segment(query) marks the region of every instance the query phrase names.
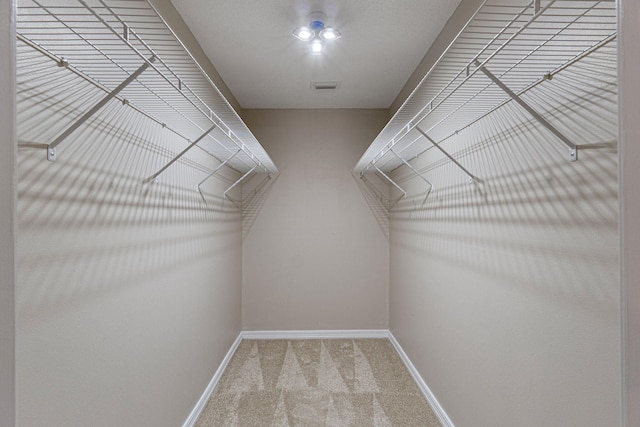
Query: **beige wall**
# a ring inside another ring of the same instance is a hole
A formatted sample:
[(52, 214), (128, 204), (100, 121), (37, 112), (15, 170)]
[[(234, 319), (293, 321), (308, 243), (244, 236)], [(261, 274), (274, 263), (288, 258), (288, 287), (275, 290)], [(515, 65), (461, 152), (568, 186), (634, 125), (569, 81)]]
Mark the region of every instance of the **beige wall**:
[[(569, 163), (566, 150), (556, 139), (543, 137), (515, 105), (509, 104), (443, 145), (484, 182), (470, 185), (464, 173), (432, 149), (413, 163), (435, 186), (425, 205), (421, 206), (422, 181), (409, 176), (406, 167), (396, 171), (395, 176), (411, 195), (393, 212), (390, 227), (390, 327), (456, 427), (614, 426), (620, 425), (620, 327), (618, 258), (617, 151), (608, 149), (581, 151), (579, 162)], [(616, 138), (615, 99), (608, 103), (602, 100), (592, 109), (600, 134), (592, 137), (603, 142)], [(577, 126), (590, 127), (583, 120)]]
[(0, 243), (0, 333), (0, 425), (7, 426), (15, 425), (15, 320), (14, 313), (15, 267), (15, 148), (16, 140), (15, 117), (15, 1), (4, 1), (0, 6), (0, 55), (3, 59), (0, 65)]
[(364, 199), (351, 173), (354, 164), (385, 123), (386, 112), (382, 110), (245, 110), (245, 120), (279, 168), (280, 174), (254, 223), (246, 236), (243, 246), (243, 329), (250, 330), (326, 329), (375, 329), (388, 327), (387, 299), (388, 287), (388, 243)]
[[(48, 162), (42, 147), (84, 111), (75, 103), (39, 95), (40, 88), (49, 95), (48, 86), (35, 88), (37, 77), (47, 79), (48, 73), (30, 73), (19, 67), (17, 183), (18, 236), (16, 304), (17, 316), (17, 375), (18, 422), (20, 426), (181, 426), (196, 403), (241, 329), (242, 232), (240, 212), (221, 195), (239, 174), (225, 169), (221, 177), (209, 180), (203, 188), (208, 202), (204, 203), (196, 186), (219, 162), (196, 147), (161, 175), (156, 183), (146, 184), (142, 181), (161, 168), (176, 153), (186, 147), (187, 142), (119, 102), (113, 100), (58, 147), (58, 161)], [(50, 74), (65, 76), (53, 82), (61, 94), (86, 93), (87, 105), (104, 96), (79, 79), (67, 81), (71, 73), (49, 61)]]
[[(155, 123), (133, 115), (126, 140), (85, 128), (61, 143), (56, 163), (47, 162), (42, 149), (28, 147), (30, 133), (19, 124), (18, 183), (18, 242), (17, 331), (18, 412), (20, 426), (89, 426), (180, 425), (188, 416), (240, 330), (241, 287), (241, 214), (219, 197), (232, 180), (210, 180), (205, 188), (209, 204), (205, 206), (195, 186), (217, 162), (199, 150), (191, 150), (186, 162), (176, 163), (154, 184), (141, 183), (185, 145)], [(104, 108), (129, 109), (124, 106), (112, 104)], [(149, 134), (142, 136), (136, 132), (141, 129)]]
[(638, 119), (640, 88), (638, 77), (640, 70), (640, 56), (638, 52), (637, 43), (640, 38), (640, 3), (636, 0), (621, 0), (619, 4), (620, 16), (620, 120), (621, 124), (620, 157), (620, 183), (622, 275), (624, 337), (625, 341), (624, 367), (625, 379), (623, 398), (625, 425), (629, 427), (640, 425), (640, 347), (640, 228), (638, 218), (640, 218), (640, 193), (637, 188), (637, 184), (640, 180), (640, 145), (637, 138), (640, 133), (640, 123)]

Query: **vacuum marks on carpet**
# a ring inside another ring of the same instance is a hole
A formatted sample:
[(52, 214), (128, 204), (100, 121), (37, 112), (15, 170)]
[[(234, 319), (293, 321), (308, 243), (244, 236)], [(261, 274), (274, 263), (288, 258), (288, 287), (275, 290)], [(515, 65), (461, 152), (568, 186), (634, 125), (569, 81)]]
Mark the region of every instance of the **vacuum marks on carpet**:
[(335, 426), (415, 426), (437, 427), (441, 426), (423, 396), (389, 341), (385, 339), (337, 339), (333, 340), (243, 340), (230, 362), (196, 424), (198, 427), (209, 426), (241, 427), (258, 426), (298, 427)]

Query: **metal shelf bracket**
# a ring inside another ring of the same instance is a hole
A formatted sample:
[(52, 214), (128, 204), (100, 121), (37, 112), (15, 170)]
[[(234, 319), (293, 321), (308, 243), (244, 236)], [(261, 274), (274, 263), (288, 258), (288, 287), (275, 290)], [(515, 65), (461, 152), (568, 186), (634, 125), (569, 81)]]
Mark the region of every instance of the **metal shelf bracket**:
[(470, 172), (456, 160), (435, 141), (430, 137), (418, 126), (414, 127), (436, 148), (444, 154), (448, 158), (457, 166), (467, 174), (470, 183), (475, 181), (476, 182), (482, 181), (476, 176)]
[(221, 169), (238, 154), (243, 151), (240, 148), (221, 163), (206, 177), (197, 185), (198, 190), (205, 204), (207, 204), (206, 200), (203, 193), (201, 189), (201, 186)]
[(392, 203), (389, 207), (389, 209), (393, 208), (402, 198), (406, 197), (407, 194), (405, 190), (401, 187), (392, 179), (380, 169), (375, 165), (373, 165), (374, 169), (380, 174), (396, 188), (402, 193), (400, 197)]
[(153, 181), (163, 172), (191, 149), (197, 145), (201, 140), (218, 126), (215, 124), (211, 127), (201, 135), (186, 148), (176, 156), (157, 172), (145, 180), (143, 181), (146, 183)]
[(258, 166), (257, 164), (244, 174), (229, 187), (224, 191), (224, 197), (230, 200), (241, 210), (241, 206), (232, 198), (228, 195), (228, 191), (229, 192), (235, 187), (241, 183), (245, 178), (255, 171), (255, 170)]
[(427, 192), (424, 199), (423, 204), (425, 203), (433, 188), (433, 186), (429, 180), (421, 173), (407, 161), (401, 156), (392, 149), (388, 150), (393, 154), (415, 174), (427, 184), (428, 188)]
[[(63, 132), (52, 142), (48, 145), (47, 154), (47, 159), (50, 161), (56, 161), (56, 147), (73, 132), (77, 129), (87, 120), (97, 112), (120, 92), (144, 72), (149, 67), (150, 63), (155, 62), (155, 56), (152, 56), (149, 61), (144, 63), (134, 72), (114, 89), (105, 96), (96, 104)], [(69, 65), (67, 61), (65, 66)]]
[(475, 63), (483, 73), (512, 99), (518, 103), (522, 107), (540, 123), (549, 130), (565, 144), (569, 147), (569, 161), (573, 162), (578, 160), (577, 146), (572, 142), (563, 134), (540, 114), (528, 104), (519, 96), (509, 88), (496, 76), (484, 66), (476, 59)]

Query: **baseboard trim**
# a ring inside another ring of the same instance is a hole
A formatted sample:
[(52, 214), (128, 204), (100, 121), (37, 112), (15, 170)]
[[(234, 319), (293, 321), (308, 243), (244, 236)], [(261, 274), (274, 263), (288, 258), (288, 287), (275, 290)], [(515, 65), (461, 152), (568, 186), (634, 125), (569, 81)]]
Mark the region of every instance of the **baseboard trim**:
[(444, 427), (455, 427), (453, 423), (437, 400), (435, 396), (429, 388), (403, 349), (390, 331), (388, 331), (388, 338), (394, 347), (412, 376), (428, 402), (437, 418)]
[(243, 338), (243, 334), (241, 331), (240, 333), (232, 345), (222, 361), (202, 395), (184, 423), (182, 427), (191, 427), (195, 426), (197, 420), (205, 406), (209, 400), (216, 386), (228, 364), (241, 342)]
[(379, 338), (388, 338), (389, 334), (389, 330), (278, 330), (274, 331), (243, 331), (241, 336), (245, 339), (288, 339), (292, 340), (301, 339), (356, 339)]

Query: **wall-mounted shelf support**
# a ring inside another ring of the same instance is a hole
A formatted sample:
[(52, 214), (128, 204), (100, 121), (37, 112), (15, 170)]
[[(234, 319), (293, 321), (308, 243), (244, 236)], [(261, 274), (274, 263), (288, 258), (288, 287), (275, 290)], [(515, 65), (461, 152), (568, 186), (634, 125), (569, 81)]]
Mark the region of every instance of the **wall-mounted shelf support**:
[(426, 200), (432, 190), (433, 186), (429, 180), (406, 160), (392, 149), (388, 150), (395, 156), (415, 174), (427, 184), (428, 188), (424, 201), (426, 202)]
[(214, 175), (221, 169), (238, 154), (242, 152), (241, 148), (231, 155), (221, 163), (197, 185), (198, 190), (205, 204), (207, 204), (203, 193), (201, 189), (202, 184), (208, 180)]
[(435, 141), (430, 137), (418, 126), (414, 127), (436, 148), (441, 152), (448, 158), (457, 166), (462, 170), (468, 175), (470, 181), (474, 181), (478, 182), (481, 181), (480, 179), (470, 172), (456, 160), (445, 150)]
[(249, 203), (261, 192), (268, 182), (272, 180), (273, 178), (271, 173), (267, 172), (267, 175), (262, 179), (250, 193), (248, 196), (244, 196), (241, 205), (244, 207), (246, 203)]
[(229, 187), (224, 191), (224, 197), (230, 200), (235, 204), (236, 204), (236, 207), (241, 208), (235, 200), (231, 198), (228, 194), (231, 190), (242, 182), (248, 176), (255, 171), (255, 170), (258, 166), (257, 164), (244, 174)]
[(549, 130), (565, 144), (569, 147), (569, 160), (572, 162), (577, 161), (578, 157), (577, 152), (577, 146), (572, 142), (563, 134), (543, 117), (520, 97), (510, 89), (496, 76), (492, 73), (477, 60), (474, 62), (484, 74), (501, 89), (535, 118), (541, 124)]
[(53, 142), (48, 145), (47, 154), (47, 159), (50, 161), (56, 161), (56, 146), (60, 144), (65, 139), (105, 105), (146, 70), (151, 63), (155, 61), (155, 56), (152, 56), (149, 61), (142, 64), (137, 70), (104, 97), (88, 111), (84, 114), (55, 139)]
[(169, 167), (183, 156), (187, 152), (194, 147), (205, 137), (218, 126), (214, 124), (187, 147), (170, 161), (163, 167), (157, 172), (148, 178), (143, 182), (148, 183), (153, 181), (163, 172)]
[(402, 193), (400, 197), (392, 203), (389, 207), (389, 209), (393, 208), (402, 198), (406, 197), (407, 194), (405, 190), (403, 189), (392, 179), (380, 169), (375, 165), (373, 165), (373, 166), (379, 174), (380, 174), (396, 188)]
[(390, 201), (377, 189), (376, 189), (374, 185), (369, 182), (364, 173), (361, 173), (359, 177), (367, 188), (380, 203), (388, 210), (388, 205), (389, 207)]

